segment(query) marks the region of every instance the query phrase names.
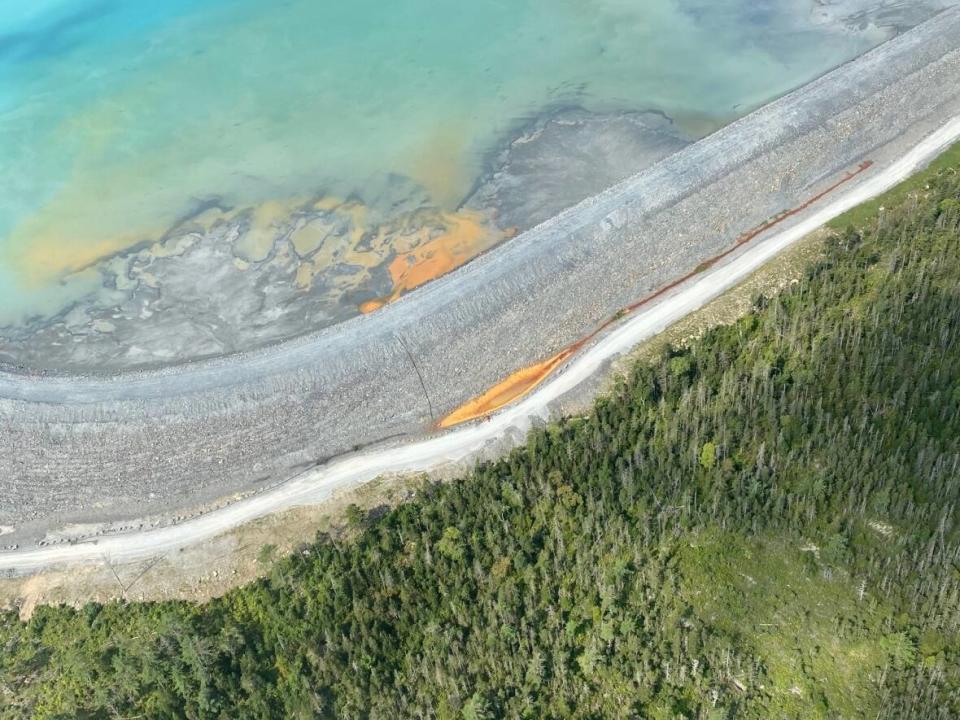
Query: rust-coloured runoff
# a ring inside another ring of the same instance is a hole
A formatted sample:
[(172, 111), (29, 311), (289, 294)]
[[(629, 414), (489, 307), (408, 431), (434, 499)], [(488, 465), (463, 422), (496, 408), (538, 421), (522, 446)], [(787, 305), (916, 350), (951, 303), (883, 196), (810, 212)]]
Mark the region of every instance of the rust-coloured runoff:
[(738, 237), (733, 246), (700, 264), (696, 269), (664, 286), (647, 296), (623, 309), (605, 321), (588, 335), (549, 358), (515, 372), (499, 383), (446, 416), (437, 423), (437, 429), (444, 429), (473, 420), (488, 416), (499, 409), (527, 395), (545, 380), (560, 366), (582, 347), (611, 325), (711, 267), (757, 237), (790, 218), (802, 212), (842, 186), (868, 170), (874, 165), (874, 161), (868, 160), (860, 164), (857, 169), (846, 173), (840, 180), (800, 205), (782, 213)]

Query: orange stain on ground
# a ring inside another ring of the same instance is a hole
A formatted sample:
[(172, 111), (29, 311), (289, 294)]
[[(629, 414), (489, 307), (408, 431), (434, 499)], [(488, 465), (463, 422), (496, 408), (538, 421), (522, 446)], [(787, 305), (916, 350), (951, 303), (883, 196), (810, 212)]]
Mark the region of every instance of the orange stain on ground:
[(400, 251), (387, 268), (394, 288), (389, 296), (364, 302), (359, 308), (362, 313), (368, 314), (397, 299), (402, 295), (463, 265), (499, 241), (504, 236), (494, 230), (483, 214), (465, 210), (457, 213), (444, 213), (443, 218), (443, 232), (405, 251)]
[(479, 214), (463, 213), (459, 215), (446, 215), (445, 220), (445, 232), (408, 252), (398, 255), (388, 267), (395, 288), (394, 295), (409, 291), (454, 269), (465, 263), (477, 253), (477, 249), (485, 245), (484, 240), (490, 233)]
[(499, 409), (527, 395), (548, 377), (579, 348), (580, 342), (546, 360), (515, 372), (504, 380), (481, 395), (468, 402), (441, 420), (436, 426), (440, 429), (444, 429), (466, 422), (487, 416)]

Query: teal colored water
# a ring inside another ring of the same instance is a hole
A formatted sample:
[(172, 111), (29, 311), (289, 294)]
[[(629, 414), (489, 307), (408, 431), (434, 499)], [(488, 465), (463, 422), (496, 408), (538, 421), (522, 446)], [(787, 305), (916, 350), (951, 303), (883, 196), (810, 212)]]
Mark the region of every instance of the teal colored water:
[(91, 264), (110, 253), (158, 238), (180, 219), (213, 200), (230, 207), (275, 207), (319, 195), (361, 198), (393, 173), (413, 179), (443, 208), (454, 210), (476, 179), (488, 154), (518, 122), (554, 107), (575, 105), (597, 112), (655, 109), (706, 128), (725, 122), (851, 58), (884, 38), (879, 31), (854, 33), (809, 22), (812, 0), (515, 0), (350, 0), (163, 0), (3, 0), (0, 15), (0, 326), (58, 312), (99, 283)]

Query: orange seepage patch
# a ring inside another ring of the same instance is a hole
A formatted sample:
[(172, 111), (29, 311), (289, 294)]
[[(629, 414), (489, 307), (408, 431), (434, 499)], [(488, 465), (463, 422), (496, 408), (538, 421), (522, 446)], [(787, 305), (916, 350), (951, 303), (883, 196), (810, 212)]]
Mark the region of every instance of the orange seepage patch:
[(580, 342), (542, 362), (517, 371), (481, 395), (468, 402), (441, 420), (436, 427), (445, 429), (472, 420), (484, 417), (509, 404), (527, 395), (539, 385), (580, 347)]
[(397, 299), (402, 295), (463, 265), (499, 241), (504, 236), (488, 224), (483, 214), (469, 211), (461, 211), (457, 213), (443, 213), (443, 231), (437, 236), (427, 240), (406, 251), (401, 251), (389, 265), (388, 270), (394, 287), (390, 295), (383, 298), (368, 301), (360, 305), (360, 312), (368, 314)]
[(395, 294), (409, 291), (458, 267), (473, 257), (488, 232), (477, 215), (464, 214), (460, 216), (446, 216), (446, 229), (444, 233), (407, 253), (400, 254), (389, 266), (389, 271), (395, 287)]
[(376, 299), (367, 301), (359, 305), (359, 311), (363, 314), (369, 314), (381, 308), (386, 304), (385, 300)]

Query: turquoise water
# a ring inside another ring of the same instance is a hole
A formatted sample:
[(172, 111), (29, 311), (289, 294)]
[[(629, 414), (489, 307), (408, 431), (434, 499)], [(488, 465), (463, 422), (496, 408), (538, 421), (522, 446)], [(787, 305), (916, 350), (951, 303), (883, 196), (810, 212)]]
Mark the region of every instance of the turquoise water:
[(0, 326), (58, 312), (97, 286), (96, 262), (111, 253), (157, 239), (179, 220), (211, 201), (230, 207), (283, 206), (319, 196), (366, 199), (370, 189), (395, 174), (418, 182), (440, 208), (455, 210), (482, 170), (485, 157), (522, 121), (555, 107), (579, 106), (595, 113), (654, 109), (697, 127), (713, 127), (805, 82), (883, 40), (881, 31), (855, 32), (808, 22), (811, 3), (794, 0), (449, 0), (275, 0), (3, 0), (0, 11)]

